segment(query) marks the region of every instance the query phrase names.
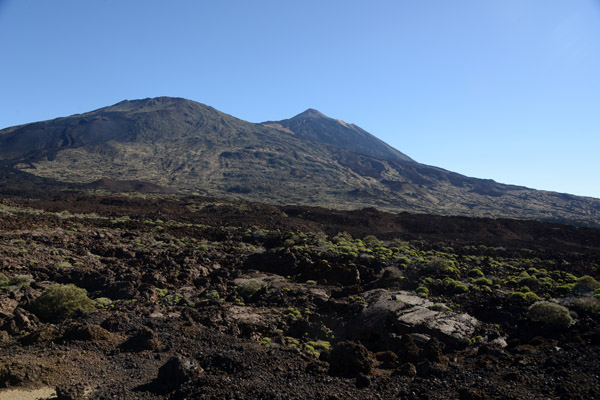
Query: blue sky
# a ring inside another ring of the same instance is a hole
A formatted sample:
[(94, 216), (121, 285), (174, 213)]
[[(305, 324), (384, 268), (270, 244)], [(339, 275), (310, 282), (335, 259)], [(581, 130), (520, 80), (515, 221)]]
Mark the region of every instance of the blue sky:
[(478, 0), (360, 1), (340, 0), (271, 1), (223, 0), (219, 1), (87, 0), (0, 0), (0, 128), (92, 110), (124, 100), (165, 95), (190, 98), (251, 122), (288, 118), (312, 107), (332, 117), (355, 123), (418, 161), (468, 175), (541, 189), (600, 197), (600, 0)]

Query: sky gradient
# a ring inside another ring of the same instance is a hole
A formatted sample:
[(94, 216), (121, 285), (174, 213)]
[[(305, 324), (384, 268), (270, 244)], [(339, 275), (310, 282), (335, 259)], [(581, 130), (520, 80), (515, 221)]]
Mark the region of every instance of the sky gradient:
[(547, 190), (600, 197), (600, 0), (547, 1), (541, 0), (371, 1), (220, 1), (0, 0), (0, 128), (88, 111), (125, 100), (161, 96), (185, 97), (251, 122), (289, 118), (311, 107), (329, 116), (359, 125), (415, 160), (470, 176)]

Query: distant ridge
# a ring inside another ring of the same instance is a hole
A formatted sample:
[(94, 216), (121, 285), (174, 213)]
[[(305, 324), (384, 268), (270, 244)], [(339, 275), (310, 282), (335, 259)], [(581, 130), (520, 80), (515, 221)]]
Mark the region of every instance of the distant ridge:
[(354, 124), (328, 117), (312, 108), (288, 119), (257, 124), (244, 121), (205, 105), (181, 98), (160, 97), (139, 100), (128, 100), (87, 113), (27, 124), (0, 130), (0, 193), (15, 193), (53, 188), (77, 190), (148, 191), (231, 197), (272, 203), (314, 205), (342, 209), (373, 207), (386, 211), (530, 219), (600, 227), (600, 199), (537, 190), (468, 177), (439, 168), (419, 163)]

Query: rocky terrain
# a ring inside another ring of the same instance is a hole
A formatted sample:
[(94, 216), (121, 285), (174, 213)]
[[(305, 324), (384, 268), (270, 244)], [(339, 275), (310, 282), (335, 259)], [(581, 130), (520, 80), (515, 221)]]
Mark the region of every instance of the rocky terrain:
[(35, 198), (4, 197), (0, 202), (0, 388), (0, 398), (13, 388), (55, 389), (57, 399), (348, 399), (587, 399), (600, 397), (600, 282), (600, 231), (596, 229), (527, 221), (386, 213), (372, 209), (344, 211), (298, 206), (280, 206), (220, 199), (163, 195), (108, 195), (62, 194)]
[[(199, 103), (179, 98), (160, 97), (152, 99), (125, 101), (87, 113), (8, 128), (0, 130), (0, 193), (22, 193), (24, 188), (43, 192), (56, 189), (132, 191), (191, 194), (266, 202), (274, 204), (297, 204), (342, 209), (373, 207), (390, 212), (414, 212), (430, 214), (520, 218), (600, 227), (600, 200), (503, 184), (490, 180), (471, 178), (439, 168), (419, 163), (355, 125), (331, 118), (311, 109), (289, 119), (258, 124), (241, 120)], [(397, 132), (400, 137), (411, 132)]]

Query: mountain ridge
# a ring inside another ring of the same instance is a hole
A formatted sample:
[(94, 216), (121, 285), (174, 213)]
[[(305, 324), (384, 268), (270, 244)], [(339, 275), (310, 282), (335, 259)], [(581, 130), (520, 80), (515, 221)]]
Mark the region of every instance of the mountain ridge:
[(86, 113), (7, 128), (0, 131), (1, 191), (13, 193), (30, 181), (30, 185), (66, 186), (82, 190), (98, 190), (104, 186), (112, 190), (140, 187), (144, 190), (227, 197), (282, 204), (301, 204), (343, 209), (373, 207), (392, 212), (410, 212), (481, 217), (505, 217), (600, 226), (600, 200), (497, 183), (492, 180), (472, 178), (439, 168), (418, 163), (361, 128), (326, 116), (315, 109), (309, 109), (289, 119), (258, 124), (247, 122), (203, 104), (181, 98), (159, 97), (136, 100), (127, 100)]

